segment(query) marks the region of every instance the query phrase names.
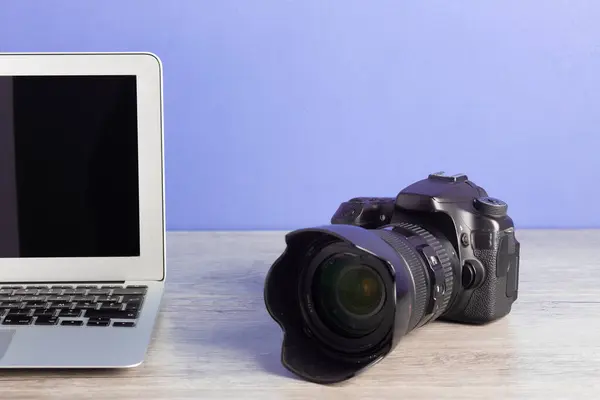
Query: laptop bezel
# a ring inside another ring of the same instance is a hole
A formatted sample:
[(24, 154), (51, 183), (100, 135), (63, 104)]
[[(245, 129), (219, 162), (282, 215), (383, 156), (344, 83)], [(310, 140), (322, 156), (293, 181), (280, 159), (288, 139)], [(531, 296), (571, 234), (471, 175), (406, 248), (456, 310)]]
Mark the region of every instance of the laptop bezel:
[(166, 274), (166, 242), (164, 172), (163, 103), (162, 63), (154, 53), (2, 53), (0, 57), (0, 76), (63, 75), (135, 75), (137, 81), (138, 137), (140, 219), (140, 257), (88, 258), (0, 258), (0, 282), (109, 282), (132, 281), (163, 281)]

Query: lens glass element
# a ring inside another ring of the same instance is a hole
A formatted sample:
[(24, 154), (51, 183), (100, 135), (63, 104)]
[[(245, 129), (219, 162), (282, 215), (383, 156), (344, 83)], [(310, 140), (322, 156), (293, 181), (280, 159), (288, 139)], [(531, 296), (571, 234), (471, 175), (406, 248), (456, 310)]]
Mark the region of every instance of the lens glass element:
[(370, 333), (377, 328), (382, 319), (378, 312), (382, 310), (386, 295), (382, 278), (375, 269), (360, 262), (358, 256), (351, 254), (340, 254), (331, 257), (323, 262), (317, 269), (313, 282), (312, 293), (315, 300), (316, 309), (323, 323), (339, 334), (350, 337), (362, 336)]
[(355, 315), (362, 316), (369, 315), (376, 311), (383, 297), (383, 291), (377, 276), (374, 271), (366, 267), (358, 266), (354, 268), (349, 268), (343, 272), (340, 276), (336, 290), (341, 306), (350, 313)]

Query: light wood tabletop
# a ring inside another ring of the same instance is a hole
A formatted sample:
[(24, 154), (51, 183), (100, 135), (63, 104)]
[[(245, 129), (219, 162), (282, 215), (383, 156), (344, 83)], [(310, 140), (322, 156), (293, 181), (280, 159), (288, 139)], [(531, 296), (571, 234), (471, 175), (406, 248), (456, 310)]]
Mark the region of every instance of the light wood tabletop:
[(519, 298), (508, 317), (486, 326), (472, 326), (434, 322), (409, 334), (387, 358), (361, 375), (341, 385), (322, 386), (302, 381), (290, 375), (280, 364), (281, 330), (266, 312), (263, 300), (264, 277), (269, 267), (284, 249), (283, 232), (203, 233), (170, 233), (168, 237), (168, 285), (147, 361), (138, 368), (119, 371), (6, 371), (0, 373), (0, 398), (5, 399), (202, 399), (400, 399), (568, 399), (595, 398), (600, 388), (600, 231), (521, 231), (516, 232), (521, 244), (521, 270)]

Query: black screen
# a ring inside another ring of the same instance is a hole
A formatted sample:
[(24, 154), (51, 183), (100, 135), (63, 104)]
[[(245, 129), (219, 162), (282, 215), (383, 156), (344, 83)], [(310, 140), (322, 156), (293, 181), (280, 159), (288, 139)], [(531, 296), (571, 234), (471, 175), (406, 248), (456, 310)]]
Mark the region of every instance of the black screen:
[(97, 257), (140, 256), (137, 119), (136, 77), (132, 76), (24, 76), (14, 77), (0, 76), (0, 258)]

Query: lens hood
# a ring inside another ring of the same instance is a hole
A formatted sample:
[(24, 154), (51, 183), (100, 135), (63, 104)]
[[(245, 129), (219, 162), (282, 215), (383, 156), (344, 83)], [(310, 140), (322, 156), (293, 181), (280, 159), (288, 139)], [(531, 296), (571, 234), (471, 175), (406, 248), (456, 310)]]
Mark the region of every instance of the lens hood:
[[(351, 225), (339, 224), (297, 230), (285, 235), (286, 247), (284, 251), (271, 267), (265, 281), (264, 299), (267, 310), (283, 331), (281, 362), (291, 372), (306, 380), (322, 384), (337, 383), (351, 378), (378, 362), (389, 353), (409, 330), (409, 322), (414, 305), (415, 284), (403, 258), (374, 231)], [(353, 252), (366, 254), (377, 259), (387, 269), (386, 286), (391, 289), (388, 300), (391, 304), (389, 323), (385, 337), (378, 343), (369, 343), (368, 350), (361, 354), (330, 351), (311, 331), (307, 323), (306, 310), (303, 306), (303, 294), (299, 289), (302, 285), (302, 274), (314, 256), (315, 250), (336, 242), (346, 244)]]

